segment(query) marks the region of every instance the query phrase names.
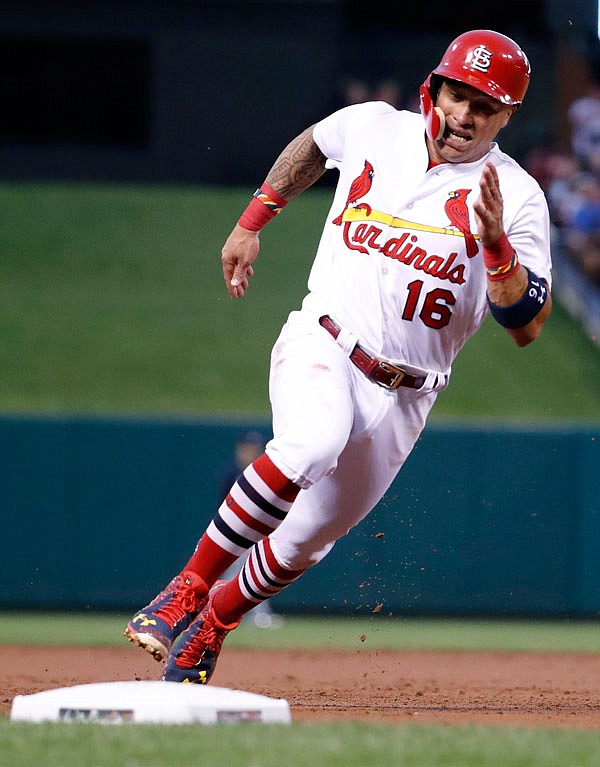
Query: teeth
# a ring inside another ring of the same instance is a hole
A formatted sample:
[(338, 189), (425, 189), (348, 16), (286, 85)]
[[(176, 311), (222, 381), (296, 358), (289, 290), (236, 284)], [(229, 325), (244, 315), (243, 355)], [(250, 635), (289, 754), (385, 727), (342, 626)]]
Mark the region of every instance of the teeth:
[(450, 136), (455, 139), (461, 141), (466, 142), (470, 139), (468, 137), (464, 137), (457, 134), (452, 131), (450, 131)]

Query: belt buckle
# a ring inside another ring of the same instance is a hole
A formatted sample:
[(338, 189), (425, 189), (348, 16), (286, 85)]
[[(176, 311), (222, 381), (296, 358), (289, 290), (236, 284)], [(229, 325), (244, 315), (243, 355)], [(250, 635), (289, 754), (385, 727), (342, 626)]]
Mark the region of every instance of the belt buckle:
[(379, 361), (378, 367), (386, 373), (393, 374), (394, 377), (390, 383), (385, 383), (380, 381), (376, 381), (383, 387), (390, 390), (395, 390), (400, 387), (404, 378), (406, 375), (405, 371), (391, 364), (384, 361)]

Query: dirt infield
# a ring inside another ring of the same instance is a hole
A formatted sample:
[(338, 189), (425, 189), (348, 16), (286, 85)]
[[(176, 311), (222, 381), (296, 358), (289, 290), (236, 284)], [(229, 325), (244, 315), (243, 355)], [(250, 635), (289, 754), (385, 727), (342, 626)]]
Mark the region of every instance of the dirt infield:
[[(239, 689), (289, 700), (293, 721), (360, 720), (391, 723), (424, 722), (430, 723), (540, 726), (600, 729), (600, 654), (562, 654), (377, 651), (266, 651), (225, 649), (212, 682), (216, 685)], [(152, 680), (160, 677), (161, 666), (140, 649), (124, 644), (123, 648), (0, 647), (0, 713), (8, 716), (14, 694), (28, 694), (46, 689), (103, 681)]]

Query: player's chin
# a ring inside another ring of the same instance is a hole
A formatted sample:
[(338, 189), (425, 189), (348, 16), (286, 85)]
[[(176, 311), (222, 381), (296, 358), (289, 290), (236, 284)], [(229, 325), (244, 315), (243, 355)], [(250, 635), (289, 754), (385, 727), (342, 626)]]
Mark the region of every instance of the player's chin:
[(441, 145), (438, 150), (441, 157), (447, 162), (452, 163), (469, 162), (475, 159), (473, 155), (473, 147), (467, 144), (459, 146), (455, 146), (442, 140)]

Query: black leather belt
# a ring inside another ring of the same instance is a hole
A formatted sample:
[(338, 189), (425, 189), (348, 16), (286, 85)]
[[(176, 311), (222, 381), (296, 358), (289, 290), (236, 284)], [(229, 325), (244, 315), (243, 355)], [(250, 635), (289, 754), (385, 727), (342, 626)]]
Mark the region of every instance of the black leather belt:
[[(416, 389), (421, 388), (425, 381), (425, 376), (413, 376), (402, 369), (386, 361), (371, 356), (357, 343), (349, 356), (350, 360), (372, 381), (387, 389), (394, 390), (401, 386)], [(330, 316), (326, 315), (319, 318), (319, 324), (336, 340), (342, 330)]]

